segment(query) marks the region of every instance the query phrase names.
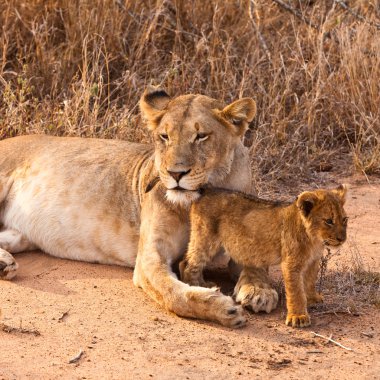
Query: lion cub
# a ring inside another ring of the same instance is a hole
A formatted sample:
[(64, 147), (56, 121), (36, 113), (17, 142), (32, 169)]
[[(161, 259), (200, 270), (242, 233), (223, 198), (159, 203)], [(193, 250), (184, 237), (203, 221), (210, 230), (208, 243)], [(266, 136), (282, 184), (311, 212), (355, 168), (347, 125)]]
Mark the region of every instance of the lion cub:
[(333, 190), (321, 190), (302, 192), (293, 203), (282, 203), (269, 201), (225, 190), (206, 190), (203, 196), (192, 205), (190, 214), (191, 224), (191, 233), (188, 251), (185, 258), (180, 264), (181, 279), (191, 285), (207, 286), (202, 273), (205, 266), (216, 254), (221, 247), (225, 248), (233, 260), (244, 267), (255, 266), (265, 268), (272, 265), (281, 263), (285, 285), (287, 302), (287, 310), (286, 325), (296, 327), (307, 327), (311, 324), (306, 305), (323, 301), (322, 295), (316, 293), (315, 286), (319, 268), (319, 262), (322, 255), (324, 246), (340, 246), (346, 239), (347, 217), (343, 207), (348, 189), (344, 184)]

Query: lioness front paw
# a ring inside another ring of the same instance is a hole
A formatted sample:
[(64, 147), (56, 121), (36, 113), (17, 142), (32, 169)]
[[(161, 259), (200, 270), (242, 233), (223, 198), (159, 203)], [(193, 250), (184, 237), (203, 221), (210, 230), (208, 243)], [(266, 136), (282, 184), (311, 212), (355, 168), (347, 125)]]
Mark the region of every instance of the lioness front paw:
[(314, 293), (316, 294), (308, 295), (307, 296), (307, 302), (308, 306), (311, 305), (318, 303), (323, 303), (324, 299), (323, 295), (319, 293)]
[(12, 255), (6, 251), (2, 249), (0, 249), (0, 279), (7, 280), (13, 279), (12, 278), (16, 275), (18, 267), (18, 265)]
[(223, 296), (222, 307), (218, 308), (220, 311), (217, 316), (218, 321), (223, 325), (230, 328), (239, 328), (245, 326), (246, 322), (246, 318), (245, 317), (243, 308), (239, 305), (235, 304), (231, 297)]
[(310, 316), (307, 314), (303, 314), (299, 315), (295, 314), (288, 314), (286, 320), (285, 324), (288, 326), (297, 327), (306, 327), (311, 325), (311, 323)]
[[(227, 327), (234, 328), (238, 328), (242, 327), (246, 324), (246, 320), (243, 308), (235, 303), (232, 297), (225, 295), (215, 288), (211, 289), (197, 288), (189, 288), (187, 295), (187, 307), (190, 306), (193, 310), (193, 317), (209, 320), (216, 321)], [(174, 311), (178, 314), (183, 315), (180, 310)]]
[(276, 308), (278, 301), (278, 295), (275, 289), (267, 288), (261, 288), (250, 285), (243, 285), (239, 290), (236, 296), (236, 302), (240, 302), (243, 307), (250, 309), (256, 313), (260, 311), (264, 311), (269, 313)]

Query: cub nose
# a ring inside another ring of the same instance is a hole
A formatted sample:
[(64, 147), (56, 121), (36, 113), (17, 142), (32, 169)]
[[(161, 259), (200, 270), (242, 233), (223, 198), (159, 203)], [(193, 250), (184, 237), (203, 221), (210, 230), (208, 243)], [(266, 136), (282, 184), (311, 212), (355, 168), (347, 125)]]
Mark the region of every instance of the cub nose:
[(341, 243), (345, 241), (346, 239), (346, 237), (344, 236), (339, 236), (338, 238), (337, 236), (337, 241)]
[(178, 172), (172, 171), (167, 171), (171, 177), (173, 177), (178, 183), (182, 177), (189, 173), (191, 169), (190, 169), (186, 171), (176, 171)]

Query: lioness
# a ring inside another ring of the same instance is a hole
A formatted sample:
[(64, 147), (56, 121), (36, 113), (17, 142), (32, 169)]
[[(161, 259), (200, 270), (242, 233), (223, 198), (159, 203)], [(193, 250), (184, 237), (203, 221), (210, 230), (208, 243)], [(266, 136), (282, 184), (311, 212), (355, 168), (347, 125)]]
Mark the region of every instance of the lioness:
[[(246, 268), (254, 266), (263, 267), (281, 263), (284, 278), (287, 302), (287, 311), (286, 324), (295, 327), (310, 326), (310, 318), (307, 311), (307, 304), (322, 302), (322, 296), (316, 292), (315, 285), (319, 268), (319, 262), (322, 255), (324, 246), (340, 246), (346, 239), (347, 217), (343, 207), (346, 196), (346, 187), (342, 185), (333, 190), (321, 190), (302, 192), (293, 203), (287, 204), (267, 201), (237, 193), (208, 189), (201, 199), (193, 203), (190, 214), (191, 224), (191, 233), (188, 251), (184, 260), (180, 263), (181, 279), (190, 285), (207, 286), (202, 273), (204, 267), (215, 255), (221, 246), (225, 248), (234, 261)], [(244, 304), (244, 300), (237, 294), (236, 299)]]
[[(0, 234), (0, 277), (10, 279), (16, 274), (17, 264), (11, 254), (37, 247), (54, 256), (71, 259), (134, 267), (134, 282), (155, 300), (178, 315), (215, 320), (230, 326), (238, 326), (245, 323), (241, 308), (235, 306), (232, 299), (210, 289), (190, 286), (178, 280), (171, 269), (171, 264), (185, 253), (189, 236), (188, 212), (190, 203), (198, 198), (200, 189), (205, 185), (215, 186), (251, 192), (251, 178), (249, 157), (241, 139), (256, 111), (255, 102), (249, 98), (240, 99), (227, 106), (218, 101), (202, 95), (188, 95), (171, 98), (161, 88), (149, 87), (140, 99), (141, 111), (153, 136), (154, 144), (150, 145), (111, 140), (33, 136), (11, 138), (0, 142), (0, 221), (4, 229)], [(253, 300), (257, 294), (274, 305), (277, 295), (274, 290), (266, 288), (260, 276), (261, 269), (252, 269), (252, 278), (243, 281), (251, 290), (253, 307), (261, 308), (261, 303)], [(152, 186), (158, 176), (165, 188)]]

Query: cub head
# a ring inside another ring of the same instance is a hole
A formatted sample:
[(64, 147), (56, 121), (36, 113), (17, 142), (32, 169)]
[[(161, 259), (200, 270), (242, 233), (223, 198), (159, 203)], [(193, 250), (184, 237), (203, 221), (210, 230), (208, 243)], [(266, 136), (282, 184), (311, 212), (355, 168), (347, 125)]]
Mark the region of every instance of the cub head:
[(297, 198), (296, 203), (309, 236), (316, 238), (325, 245), (330, 246), (340, 246), (346, 239), (346, 233), (348, 218), (343, 207), (344, 205), (347, 193), (347, 185), (341, 185), (333, 190), (320, 190), (303, 192)]
[(203, 95), (184, 95), (173, 99), (162, 89), (155, 87), (149, 87), (144, 93), (140, 101), (140, 109), (153, 135), (155, 146), (155, 165), (161, 180), (167, 190), (166, 195), (170, 201), (187, 205), (199, 197), (201, 188), (206, 184), (219, 185), (230, 172), (236, 148), (245, 132), (249, 123), (254, 117), (256, 113), (256, 104), (251, 98), (245, 98), (238, 100), (225, 107), (218, 101)]

